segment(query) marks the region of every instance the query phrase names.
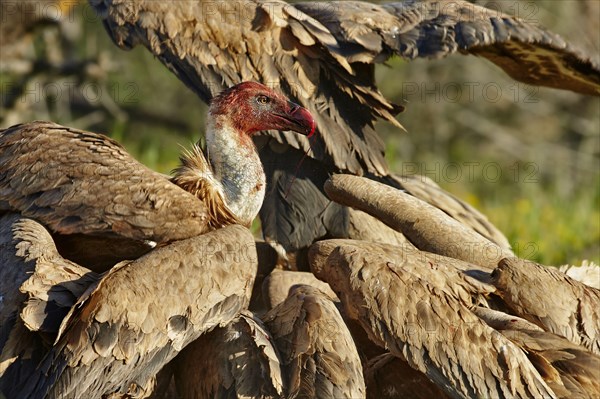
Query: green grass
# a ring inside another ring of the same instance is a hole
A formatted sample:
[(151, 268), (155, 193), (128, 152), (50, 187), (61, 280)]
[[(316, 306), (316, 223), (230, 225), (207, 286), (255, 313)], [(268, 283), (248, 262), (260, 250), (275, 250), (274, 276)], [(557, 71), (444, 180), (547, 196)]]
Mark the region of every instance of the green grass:
[[(576, 190), (565, 192), (556, 184), (541, 178), (530, 181), (524, 178), (531, 171), (521, 167), (519, 179), (514, 179), (516, 171), (510, 166), (502, 165), (506, 178), (492, 181), (474, 173), (475, 178), (471, 180), (465, 177), (455, 181), (452, 174), (452, 181), (444, 180), (444, 172), (434, 172), (433, 165), (441, 161), (430, 159), (421, 163), (421, 172), (429, 164), (429, 176), (449, 192), (469, 203), (483, 213), (508, 239), (518, 256), (548, 265), (579, 264), (586, 259), (597, 263), (600, 259), (600, 179), (592, 176), (586, 179)], [(402, 162), (392, 159), (395, 170), (402, 170)]]
[(549, 265), (572, 264), (580, 264), (582, 260), (588, 259), (598, 263), (600, 248), (600, 232), (599, 187), (597, 183), (594, 190), (582, 190), (565, 198), (554, 192), (552, 188), (546, 189), (539, 187), (523, 191), (502, 201), (495, 199), (481, 198), (479, 207), (499, 229), (505, 233), (512, 245), (517, 255)]

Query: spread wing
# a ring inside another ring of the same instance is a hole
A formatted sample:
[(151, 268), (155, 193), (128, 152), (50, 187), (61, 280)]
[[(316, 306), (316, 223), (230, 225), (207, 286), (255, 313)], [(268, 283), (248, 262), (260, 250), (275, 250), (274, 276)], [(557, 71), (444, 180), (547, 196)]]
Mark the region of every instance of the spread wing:
[(297, 8), (321, 22), (335, 37), (340, 44), (343, 56), (351, 63), (357, 62), (370, 64), (385, 61), (394, 54), (407, 59), (423, 58), (441, 58), (455, 53), (470, 54), (484, 57), (499, 66), (514, 79), (529, 84), (563, 89), (596, 96), (600, 94), (600, 71), (597, 65), (561, 37), (529, 21), (461, 0), (409, 0), (378, 5), (362, 2), (335, 2), (323, 3), (315, 2), (295, 4)]
[(122, 236), (140, 240), (151, 240), (161, 242), (192, 237), (208, 230), (208, 217), (203, 203), (193, 196), (135, 160), (116, 142), (102, 135), (69, 128), (48, 122), (34, 122), (28, 124), (16, 125), (0, 132), (0, 209), (17, 211), (27, 217), (35, 218), (51, 230), (63, 234), (81, 233), (85, 234)]

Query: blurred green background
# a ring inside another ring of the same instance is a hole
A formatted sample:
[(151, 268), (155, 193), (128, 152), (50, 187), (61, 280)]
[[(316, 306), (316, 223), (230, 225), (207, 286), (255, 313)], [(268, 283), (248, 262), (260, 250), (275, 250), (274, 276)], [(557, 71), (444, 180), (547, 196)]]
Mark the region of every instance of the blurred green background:
[[(452, 193), (474, 205), (505, 233), (520, 256), (547, 264), (577, 264), (585, 259), (600, 262), (600, 99), (549, 89), (531, 87), (512, 81), (496, 66), (477, 57), (456, 55), (446, 59), (407, 61), (396, 59), (376, 69), (379, 86), (387, 97), (406, 106), (406, 111), (398, 117), (408, 133), (381, 122), (377, 127), (387, 145), (388, 162), (396, 173), (424, 174)], [(117, 139), (139, 160), (154, 169), (167, 173), (175, 167), (180, 149), (201, 138), (206, 106), (143, 47), (125, 53), (114, 45), (87, 4), (77, 4), (73, 9), (61, 10), (66, 17), (58, 24), (50, 22), (17, 39), (4, 37), (1, 42), (0, 85), (2, 92), (1, 127), (36, 119), (48, 119), (63, 124), (107, 134)], [(560, 34), (598, 60), (600, 41), (600, 1), (477, 1), (541, 24)], [(44, 6), (48, 2), (31, 2), (37, 10), (48, 15), (53, 10)], [(8, 27), (5, 8), (2, 23)]]

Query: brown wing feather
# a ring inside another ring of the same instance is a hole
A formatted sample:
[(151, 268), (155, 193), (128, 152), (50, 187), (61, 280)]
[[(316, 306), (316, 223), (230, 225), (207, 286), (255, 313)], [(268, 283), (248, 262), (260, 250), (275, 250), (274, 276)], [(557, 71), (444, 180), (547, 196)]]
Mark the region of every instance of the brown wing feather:
[[(341, 300), (346, 314), (358, 319), (373, 341), (386, 348), (395, 356), (405, 359), (410, 366), (424, 373), (450, 396), (459, 397), (556, 397), (524, 354), (518, 347), (485, 324), (454, 294), (422, 278), (412, 270), (430, 267), (428, 260), (409, 256), (401, 263), (380, 251), (373, 251), (370, 247), (362, 250), (358, 244), (348, 248), (343, 245), (322, 254), (317, 250), (311, 250), (311, 262), (317, 277), (328, 282)], [(407, 264), (413, 263), (414, 267), (407, 269)]]
[(23, 387), (19, 398), (96, 397), (113, 393), (140, 395), (149, 391), (156, 373), (184, 347), (203, 333), (220, 324), (226, 324), (247, 307), (257, 266), (254, 241), (249, 231), (241, 226), (229, 226), (200, 236), (175, 242), (156, 249), (137, 260), (114, 268), (104, 277), (93, 291), (83, 297), (63, 322), (58, 340), (37, 371)]
[(300, 3), (295, 6), (324, 24), (339, 42), (342, 54), (351, 62), (373, 63), (382, 62), (395, 54), (408, 59), (423, 58), (441, 58), (455, 53), (470, 54), (484, 57), (501, 67), (513, 79), (534, 85), (545, 86), (592, 95), (600, 95), (600, 70), (596, 64), (559, 36), (529, 21), (461, 0), (442, 0), (412, 1), (411, 0), (378, 5), (361, 2)]
[(99, 279), (99, 275), (61, 257), (48, 231), (41, 225), (35, 221), (16, 214), (6, 214), (0, 218), (0, 245), (2, 257), (2, 281), (0, 285), (0, 295), (3, 299), (0, 303), (0, 322), (4, 325), (14, 312), (20, 312), (20, 317), (29, 330), (56, 334), (63, 318), (87, 288)]
[[(0, 326), (1, 336), (4, 336), (6, 327), (9, 319), (14, 317), (19, 311), (27, 295), (19, 291), (19, 287), (29, 276), (35, 268), (36, 255), (28, 256), (28, 249), (32, 243), (33, 233), (28, 238), (27, 229), (22, 223), (26, 220), (16, 214), (5, 214), (0, 216), (0, 257), (2, 278), (0, 278), (0, 295), (3, 299), (0, 302)], [(25, 237), (20, 236), (23, 229), (25, 233)], [(43, 236), (39, 240), (40, 244), (45, 237)], [(25, 222), (27, 226), (34, 221)]]
[(102, 135), (69, 128), (48, 122), (34, 122), (27, 124), (17, 125), (0, 132), (0, 209), (16, 210), (25, 216), (37, 219), (54, 232), (65, 234), (77, 233), (103, 235), (115, 235), (142, 240), (152, 240), (160, 242), (186, 238), (205, 232), (208, 228), (208, 219), (205, 207), (197, 198), (171, 183), (161, 175), (147, 168), (135, 160), (117, 143)]
[[(0, 304), (0, 392), (9, 397), (16, 397), (17, 386), (21, 386), (32, 372), (47, 350), (44, 340), (39, 335), (28, 330), (19, 316), (23, 303), (27, 298), (26, 294), (19, 291), (20, 286), (35, 268), (37, 254), (29, 253), (28, 249), (36, 246), (31, 244), (35, 234), (31, 234), (28, 228), (34, 222), (23, 218), (16, 214), (0, 215), (0, 295), (1, 299)], [(40, 236), (39, 243), (43, 242), (45, 236)]]
[[(35, 269), (21, 286), (20, 291), (27, 295), (28, 299), (25, 303), (21, 312), (21, 318), (29, 330), (49, 333), (55, 337), (64, 318), (72, 307), (86, 290), (100, 279), (100, 275), (61, 257), (51, 241), (42, 240), (48, 244), (42, 253), (37, 257)], [(36, 223), (36, 241), (40, 237), (50, 237), (47, 231), (40, 225)]]
[(596, 354), (600, 354), (600, 291), (573, 279), (558, 270), (520, 259), (513, 258), (502, 260), (497, 268), (492, 274), (493, 283), (497, 288), (499, 294), (515, 314), (555, 334), (563, 336), (572, 342), (585, 347)]
[(341, 397), (360, 398), (365, 397), (365, 389), (361, 363), (355, 345), (349, 332), (334, 304), (328, 296), (317, 289), (306, 285), (298, 285), (292, 289), (287, 299), (269, 312), (262, 318), (273, 337), (276, 346), (280, 352), (284, 373), (287, 378), (287, 397), (339, 398)]
[(39, 223), (16, 214), (6, 214), (0, 217), (0, 297), (0, 384), (0, 391), (11, 397), (17, 397), (17, 392), (31, 374), (48, 349), (49, 345), (55, 338), (60, 324), (69, 310), (88, 286), (99, 278), (96, 274), (62, 258), (58, 253), (50, 235)]
[(592, 353), (581, 346), (574, 344), (565, 338), (545, 331), (524, 319), (489, 309), (475, 307), (474, 312), (488, 324), (521, 347), (548, 384), (560, 397), (595, 398), (600, 396), (600, 356)]
[(283, 394), (283, 384), (279, 356), (273, 345), (270, 335), (261, 322), (249, 313), (245, 313), (237, 319), (202, 336), (185, 348), (175, 359), (175, 378), (179, 394), (186, 398), (209, 399), (214, 397), (280, 398)]

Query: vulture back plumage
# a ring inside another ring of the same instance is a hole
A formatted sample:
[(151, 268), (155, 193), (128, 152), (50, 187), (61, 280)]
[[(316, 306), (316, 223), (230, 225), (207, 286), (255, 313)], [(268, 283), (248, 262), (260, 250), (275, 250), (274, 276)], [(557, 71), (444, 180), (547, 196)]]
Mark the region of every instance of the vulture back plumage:
[(45, 228), (35, 221), (14, 213), (8, 213), (0, 216), (0, 303), (0, 391), (10, 398), (17, 397), (17, 392), (34, 372), (37, 366), (47, 352), (55, 338), (62, 320), (88, 287), (99, 279), (98, 275), (64, 258), (59, 254), (51, 236)]
[(191, 194), (173, 184), (164, 176), (147, 168), (129, 155), (121, 145), (106, 136), (70, 128), (49, 122), (34, 122), (28, 124), (16, 125), (0, 131), (0, 210), (18, 211), (24, 216), (37, 219), (54, 232), (64, 234), (102, 235), (160, 242), (188, 238), (208, 231), (208, 217), (204, 204)]
[(247, 307), (257, 267), (253, 238), (247, 229), (233, 225), (193, 238), (175, 242), (157, 249), (134, 261), (118, 265), (112, 269), (78, 301), (62, 323), (57, 340), (36, 371), (22, 387), (18, 398), (68, 398), (97, 397), (113, 394), (140, 396), (151, 392), (155, 374), (187, 345), (203, 333), (238, 316), (239, 312)]

